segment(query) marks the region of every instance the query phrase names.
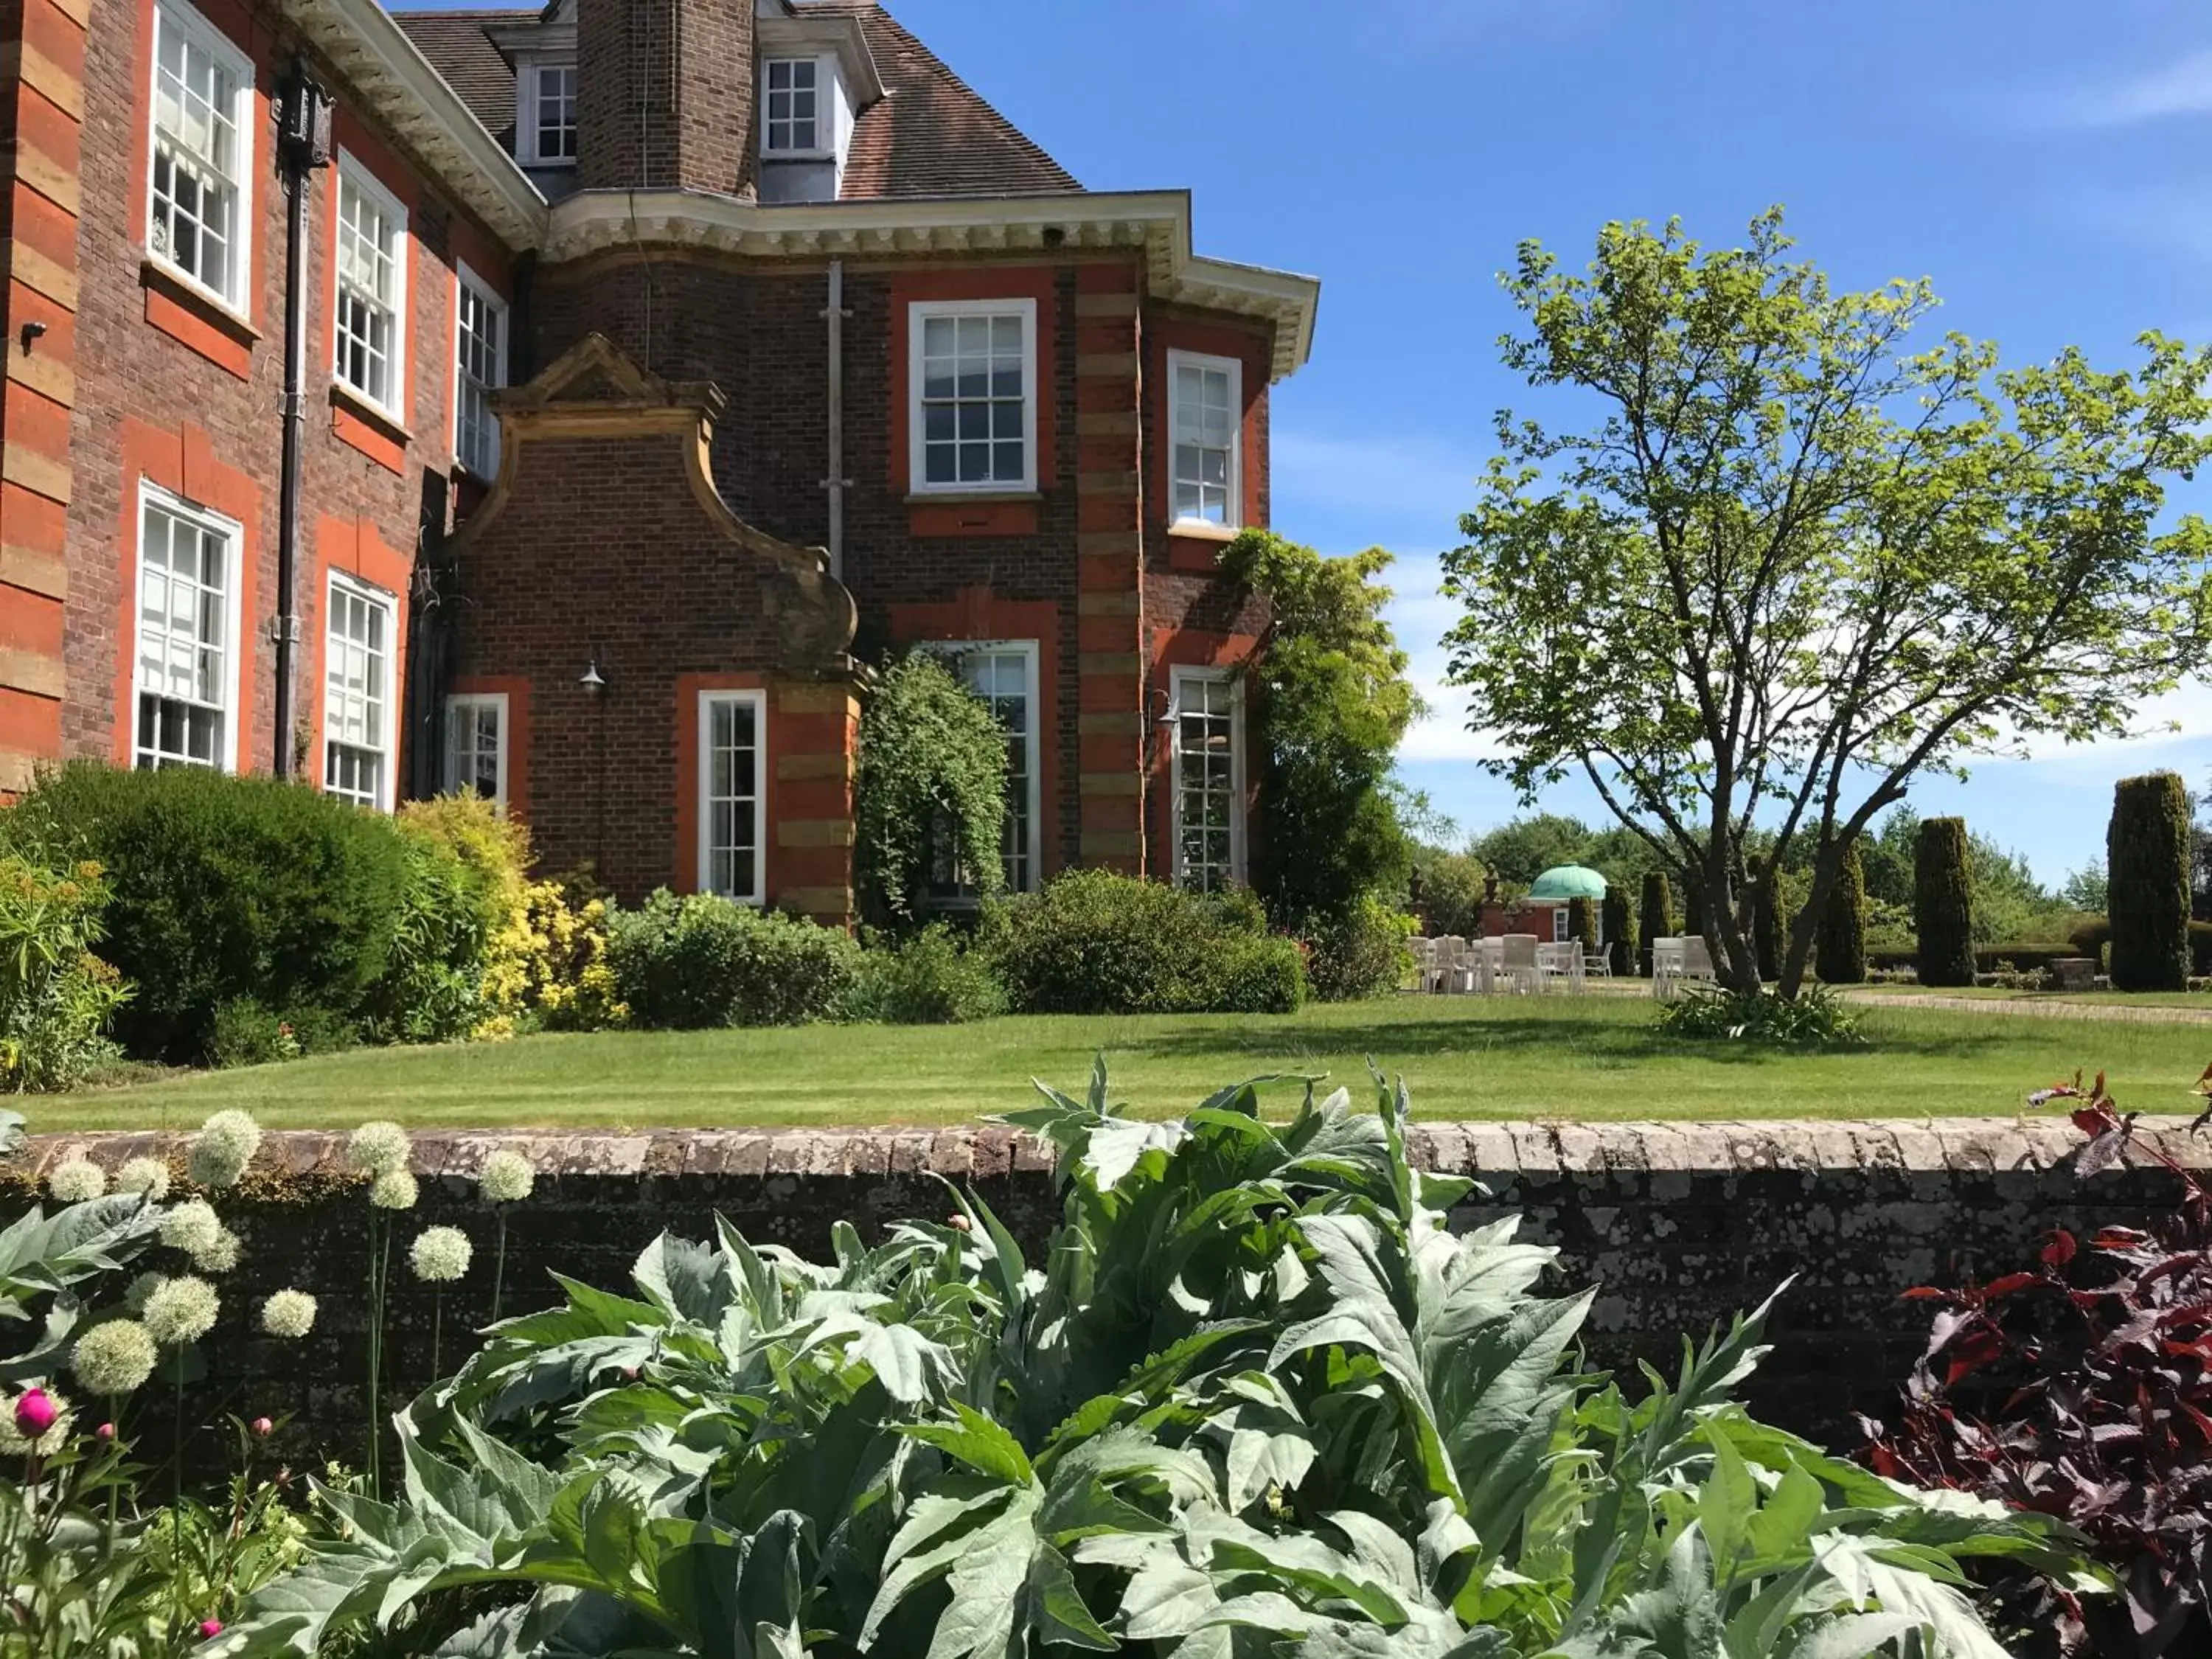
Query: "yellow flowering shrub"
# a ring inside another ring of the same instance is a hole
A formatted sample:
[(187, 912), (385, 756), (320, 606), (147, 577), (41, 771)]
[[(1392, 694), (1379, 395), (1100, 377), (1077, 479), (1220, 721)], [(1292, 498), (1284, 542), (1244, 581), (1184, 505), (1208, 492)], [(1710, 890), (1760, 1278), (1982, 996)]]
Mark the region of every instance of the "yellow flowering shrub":
[(103, 914), (110, 896), (101, 866), (88, 860), (58, 871), (14, 854), (0, 856), (0, 1089), (10, 1092), (67, 1089), (116, 1053), (106, 1035), (111, 1019), (130, 994), (116, 968), (93, 952), (104, 936)]

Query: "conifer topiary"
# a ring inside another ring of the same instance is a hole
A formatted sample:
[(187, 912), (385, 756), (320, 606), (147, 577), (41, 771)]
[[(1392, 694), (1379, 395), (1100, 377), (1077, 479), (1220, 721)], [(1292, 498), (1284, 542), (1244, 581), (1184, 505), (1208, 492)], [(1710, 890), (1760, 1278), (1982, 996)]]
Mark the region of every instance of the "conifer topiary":
[(1610, 972), (1616, 977), (1627, 977), (1635, 971), (1638, 959), (1638, 937), (1634, 917), (1625, 892), (1616, 886), (1610, 888), (1602, 907), (1603, 933)]
[(2190, 969), (2190, 802), (2181, 778), (2169, 771), (2119, 781), (2108, 833), (2108, 911), (2111, 927), (2109, 975), (2114, 989), (2133, 992), (2185, 990)]
[(1638, 931), (1639, 972), (1643, 977), (1650, 978), (1652, 969), (1652, 942), (1659, 938), (1674, 936), (1674, 922), (1669, 879), (1664, 872), (1650, 871), (1643, 877)]
[(1865, 945), (1866, 896), (1863, 863), (1856, 837), (1846, 848), (1815, 930), (1816, 972), (1822, 981), (1831, 984), (1855, 984), (1865, 981), (1867, 969)]
[(1589, 897), (1574, 897), (1568, 902), (1569, 924), (1568, 939), (1582, 943), (1586, 951), (1595, 935), (1595, 923), (1596, 919), (1595, 906)]
[(1922, 820), (1915, 848), (1915, 913), (1920, 983), (1934, 987), (1971, 987), (1976, 967), (1972, 942), (1972, 873), (1966, 827), (1962, 818), (1950, 817)]

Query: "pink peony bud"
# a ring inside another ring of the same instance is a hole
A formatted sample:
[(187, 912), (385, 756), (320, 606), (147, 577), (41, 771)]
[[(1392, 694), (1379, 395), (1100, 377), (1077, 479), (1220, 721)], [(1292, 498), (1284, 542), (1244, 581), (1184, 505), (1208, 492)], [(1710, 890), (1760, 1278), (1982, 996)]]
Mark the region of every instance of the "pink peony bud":
[(204, 1639), (210, 1639), (221, 1634), (224, 1627), (220, 1620), (210, 1618), (201, 1621), (198, 1627), (201, 1637)]
[(621, 1375), (625, 1382), (636, 1382), (640, 1376), (640, 1369), (634, 1365), (622, 1368)]
[(274, 1425), (272, 1420), (264, 1416), (255, 1419), (250, 1425), (252, 1434), (257, 1437), (266, 1438), (273, 1432)]
[(59, 1413), (52, 1398), (43, 1389), (33, 1388), (23, 1393), (15, 1404), (14, 1415), (16, 1429), (26, 1439), (35, 1440), (52, 1428)]
[(116, 1432), (115, 1425), (111, 1422), (103, 1422), (96, 1428), (95, 1436), (98, 1440), (103, 1443), (112, 1442), (115, 1437)]

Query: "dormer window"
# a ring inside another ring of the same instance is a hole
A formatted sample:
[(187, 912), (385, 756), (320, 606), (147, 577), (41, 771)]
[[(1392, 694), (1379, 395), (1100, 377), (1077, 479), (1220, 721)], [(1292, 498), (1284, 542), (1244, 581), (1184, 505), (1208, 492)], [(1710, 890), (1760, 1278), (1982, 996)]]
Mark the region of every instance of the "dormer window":
[(829, 148), (822, 140), (821, 63), (817, 58), (771, 58), (765, 62), (764, 152), (771, 155), (817, 155)]
[(526, 166), (565, 167), (574, 164), (578, 155), (578, 131), (576, 101), (577, 70), (572, 63), (533, 62), (526, 65), (517, 82), (520, 94), (517, 124), (519, 159)]

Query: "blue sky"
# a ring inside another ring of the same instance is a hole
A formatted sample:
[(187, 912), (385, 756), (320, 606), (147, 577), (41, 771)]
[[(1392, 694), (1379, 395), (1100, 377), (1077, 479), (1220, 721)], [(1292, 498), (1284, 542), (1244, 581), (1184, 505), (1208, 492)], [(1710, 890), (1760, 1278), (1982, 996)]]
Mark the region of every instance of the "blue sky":
[[(1494, 279), (1522, 237), (1537, 237), (1581, 264), (1604, 220), (1679, 215), (1702, 240), (1735, 240), (1762, 205), (1784, 203), (1802, 252), (1855, 288), (1925, 274), (1948, 301), (1942, 324), (1998, 341), (2009, 360), (2039, 358), (2071, 342), (2117, 367), (2147, 326), (2201, 341), (2212, 332), (2212, 17), (2197, 0), (2027, 0), (1948, 6), (1902, 0), (1804, 7), (1762, 0), (889, 0), (906, 24), (1092, 188), (1193, 187), (1201, 252), (1316, 274), (1325, 283), (1314, 362), (1275, 394), (1273, 468), (1276, 527), (1333, 552), (1381, 543), (1398, 554), (1396, 622), (1437, 713), (1407, 744), (1405, 773), (1470, 830), (1512, 814), (1511, 792), (1482, 774), (1436, 643), (1451, 613), (1435, 595), (1437, 562), (1489, 454), (1492, 411), (1529, 398), (1497, 365), (1495, 341), (1511, 318)], [(1915, 798), (1924, 811), (1955, 811), (2028, 857), (2046, 882), (2100, 854), (2114, 778), (2171, 766), (2199, 791), (2212, 781), (2212, 691), (2193, 687), (2146, 715), (2181, 732), (1977, 766), (1968, 782), (1929, 784)], [(1595, 799), (1563, 787), (1545, 804), (1597, 817)]]

